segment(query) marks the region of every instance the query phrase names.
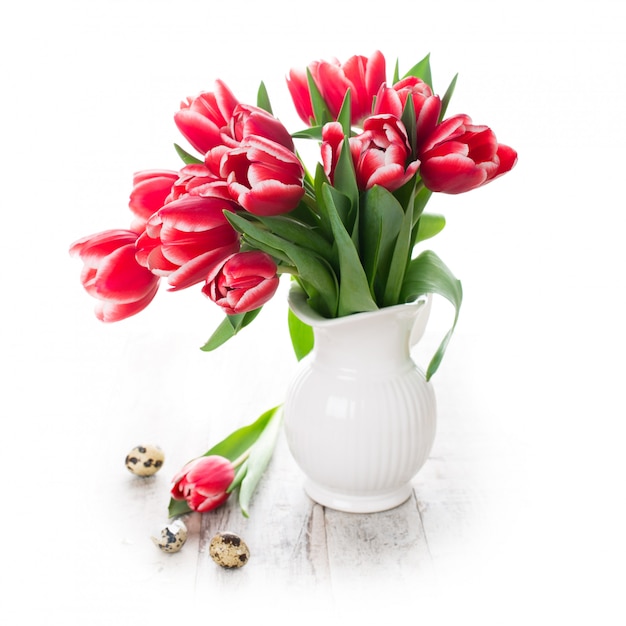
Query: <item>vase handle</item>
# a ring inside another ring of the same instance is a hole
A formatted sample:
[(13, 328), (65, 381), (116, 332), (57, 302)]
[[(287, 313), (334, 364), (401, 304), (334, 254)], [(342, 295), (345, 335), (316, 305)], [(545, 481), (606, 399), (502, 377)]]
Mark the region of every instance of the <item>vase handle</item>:
[(412, 329), (410, 337), (410, 347), (414, 348), (421, 339), (424, 334), (429, 317), (432, 305), (432, 295), (427, 293), (424, 305), (419, 310)]

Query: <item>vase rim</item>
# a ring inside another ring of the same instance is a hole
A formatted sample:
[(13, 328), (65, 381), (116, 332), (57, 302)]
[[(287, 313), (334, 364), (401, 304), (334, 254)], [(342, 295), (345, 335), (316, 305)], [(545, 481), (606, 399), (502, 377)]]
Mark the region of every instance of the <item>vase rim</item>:
[(378, 310), (355, 313), (345, 316), (331, 318), (327, 318), (323, 316), (309, 306), (306, 300), (307, 297), (305, 292), (295, 281), (290, 287), (288, 294), (288, 304), (296, 316), (302, 321), (312, 326), (330, 326), (343, 324), (375, 315), (389, 314), (393, 315), (397, 312), (404, 311), (411, 315), (415, 315), (418, 311), (426, 305), (430, 298), (430, 294), (421, 295), (415, 300), (410, 302), (379, 308)]

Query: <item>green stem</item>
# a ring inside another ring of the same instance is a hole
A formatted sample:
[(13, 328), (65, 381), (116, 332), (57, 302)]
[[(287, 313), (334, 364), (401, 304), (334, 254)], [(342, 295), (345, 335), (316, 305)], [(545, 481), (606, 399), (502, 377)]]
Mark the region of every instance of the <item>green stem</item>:
[(232, 462), (233, 468), (237, 468), (243, 464), (248, 458), (249, 457), (251, 452), (252, 446), (249, 449), (236, 459)]

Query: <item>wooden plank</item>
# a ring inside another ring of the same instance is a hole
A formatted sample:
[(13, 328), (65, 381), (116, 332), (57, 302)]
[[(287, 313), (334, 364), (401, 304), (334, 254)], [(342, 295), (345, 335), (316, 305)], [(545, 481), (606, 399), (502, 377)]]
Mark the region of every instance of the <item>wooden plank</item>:
[(336, 611), (347, 618), (389, 619), (406, 611), (407, 599), (417, 600), (427, 594), (432, 584), (433, 566), (416, 501), (413, 495), (407, 502), (391, 510), (372, 514), (353, 514), (326, 509), (325, 513), (331, 584)]

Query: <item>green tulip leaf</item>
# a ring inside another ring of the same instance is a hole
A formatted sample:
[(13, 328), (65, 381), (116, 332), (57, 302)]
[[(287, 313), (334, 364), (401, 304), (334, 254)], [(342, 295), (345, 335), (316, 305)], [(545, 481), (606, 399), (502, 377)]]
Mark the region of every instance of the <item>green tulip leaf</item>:
[(322, 140), (322, 132), (323, 126), (317, 125), (295, 132), (290, 135), (294, 138), (313, 139), (320, 141)]
[(282, 407), (278, 406), (266, 412), (261, 417), (267, 420), (262, 432), (252, 447), (246, 463), (247, 468), (239, 489), (239, 504), (243, 515), (249, 518), (249, 507), (251, 498), (272, 457), (282, 421)]
[(400, 80), (399, 75), (399, 59), (396, 59), (396, 62), (394, 66), (394, 70), (393, 74), (392, 85), (395, 85)]
[(444, 356), (447, 346), (456, 326), (462, 301), (462, 284), (434, 252), (427, 250), (411, 261), (407, 270), (402, 287), (401, 298), (403, 302), (413, 301), (421, 295), (430, 294), (438, 294), (447, 299), (453, 306), (455, 311), (454, 320), (452, 326), (445, 336), (429, 364), (426, 375), (427, 381), (436, 372)]
[(202, 351), (213, 351), (233, 337), (242, 329), (252, 322), (260, 312), (262, 307), (255, 309), (255, 310), (240, 314), (232, 315), (227, 315), (214, 332), (209, 339), (201, 348)]
[(296, 357), (299, 361), (312, 351), (314, 343), (314, 336), (312, 327), (301, 320), (288, 308), (288, 327), (291, 341)]
[(429, 85), (432, 90), (432, 79), (430, 63), (430, 52), (420, 61), (404, 74), (404, 78), (411, 76), (419, 78)]
[(319, 232), (319, 230), (296, 220), (289, 216), (281, 215), (280, 216), (264, 217), (255, 218), (268, 229), (272, 233), (303, 248), (311, 250), (323, 258), (332, 261), (334, 254), (332, 246)]
[(185, 500), (177, 500), (171, 497), (168, 507), (168, 516), (171, 518), (180, 516), (188, 513), (192, 511)]
[(234, 479), (227, 489), (226, 492), (230, 494), (238, 488), (244, 479), (247, 472), (248, 466), (247, 458), (236, 470)]
[(417, 132), (415, 110), (413, 99), (414, 98), (408, 97), (404, 107), (401, 120), (406, 130), (412, 155), (417, 155)]
[(383, 306), (391, 306), (400, 303), (400, 295), (411, 250), (411, 239), (413, 231), (413, 210), (408, 210), (404, 212), (401, 226), (395, 242), (388, 273), (383, 296)]
[(337, 117), (337, 121), (339, 122), (342, 127), (343, 133), (346, 137), (350, 137), (351, 133), (351, 93), (349, 87), (345, 94), (340, 111)]
[[(319, 208), (315, 199), (314, 183), (313, 179), (305, 177), (304, 181), (305, 194), (295, 209), (286, 214), (277, 217), (294, 220), (297, 222), (312, 229), (318, 234), (329, 240), (328, 233), (325, 229), (320, 218), (319, 212)], [(256, 216), (258, 220), (260, 216)]]
[(446, 223), (445, 217), (437, 214), (423, 213), (419, 219), (417, 232), (416, 243), (426, 240), (435, 236), (442, 231)]
[(259, 438), (268, 424), (276, 408), (265, 412), (251, 424), (242, 427), (236, 430), (206, 452), (201, 456), (206, 456), (217, 455), (222, 456), (234, 462), (251, 448)]
[(383, 187), (376, 185), (363, 194), (360, 228), (361, 232), (361, 247), (360, 251), (364, 269), (370, 286), (370, 290), (374, 289), (376, 278), (380, 276), (384, 283), (387, 275), (396, 238), (400, 231), (404, 217), (404, 212), (401, 205), (393, 195)]
[(348, 202), (348, 198), (329, 185), (324, 185), (322, 191), (324, 202), (336, 243), (340, 275), (338, 313), (339, 317), (359, 312), (377, 310), (378, 307), (372, 297), (366, 275), (353, 240), (340, 218), (337, 206)]
[(418, 185), (418, 190), (414, 197), (413, 202), (413, 220), (414, 224), (416, 224), (423, 212), (428, 202), (431, 197), (433, 192), (424, 186), (422, 184), (420, 189)]
[(174, 148), (179, 156), (185, 164), (196, 164), (203, 163), (202, 160), (190, 154), (177, 144), (174, 144)]
[(440, 123), (443, 119), (446, 111), (455, 88), (458, 76), (458, 72), (453, 78), (444, 95), (442, 99), (442, 103), (441, 110), (439, 118)]
[(313, 112), (315, 124), (321, 126), (333, 119), (333, 118), (322, 95), (317, 86), (309, 69), (307, 67), (307, 77), (309, 90)]
[(329, 185), (330, 181), (326, 175), (322, 164), (318, 163), (316, 167), (314, 186), (315, 206), (320, 222), (320, 227), (329, 240), (333, 240), (333, 233), (329, 218), (323, 200), (323, 189), (324, 185)]
[(336, 207), (341, 220), (345, 226), (348, 232), (352, 233), (355, 226), (355, 219), (358, 212), (359, 192), (353, 160), (347, 136), (343, 143), (338, 160), (335, 167), (332, 187), (339, 191), (349, 200), (349, 204), (342, 202)]
[(270, 114), (273, 114), (271, 105), (268, 93), (264, 82), (261, 82), (257, 94), (257, 106)]

